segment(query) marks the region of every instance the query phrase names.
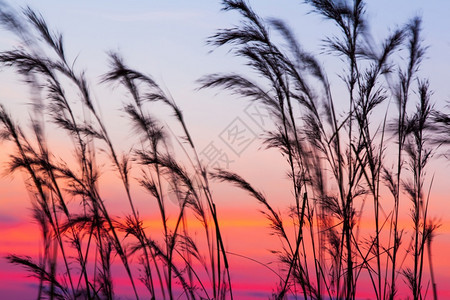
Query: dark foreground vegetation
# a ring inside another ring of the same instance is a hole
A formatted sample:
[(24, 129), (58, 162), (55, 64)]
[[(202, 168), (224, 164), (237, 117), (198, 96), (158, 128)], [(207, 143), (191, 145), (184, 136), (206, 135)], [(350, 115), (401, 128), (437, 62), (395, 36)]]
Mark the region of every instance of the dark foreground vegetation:
[[(245, 190), (259, 203), (280, 243), (273, 255), (283, 267), (278, 282), (274, 282), (273, 298), (286, 299), (291, 296), (308, 299), (356, 299), (361, 278), (368, 278), (374, 299), (395, 299), (400, 282), (406, 282), (412, 299), (438, 298), (430, 254), (437, 223), (432, 221), (428, 207), (432, 179), (426, 176), (426, 168), (450, 123), (448, 115), (434, 112), (428, 80), (420, 77), (418, 71), (426, 50), (422, 43), (420, 18), (412, 18), (380, 42), (370, 39), (363, 1), (307, 0), (313, 11), (336, 26), (338, 34), (324, 38), (325, 55), (338, 56), (343, 64), (340, 76), (346, 93), (334, 93), (321, 61), (301, 47), (286, 24), (280, 19), (263, 20), (242, 0), (224, 0), (222, 9), (240, 14), (241, 24), (218, 31), (207, 40), (213, 47), (229, 47), (233, 54), (245, 59), (251, 75), (213, 73), (198, 80), (199, 87), (225, 90), (248, 99), (271, 114), (274, 124), (273, 130), (265, 132), (263, 142), (266, 148), (276, 148), (286, 160), (292, 195), (291, 206), (281, 209), (243, 178), (229, 170), (208, 168), (201, 163), (193, 137), (176, 102), (151, 77), (129, 67), (118, 53), (110, 53), (110, 69), (99, 84), (111, 84), (127, 91), (129, 97), (123, 108), (134, 129), (136, 145), (126, 152), (115, 144), (95, 105), (92, 88), (83, 71), (76, 68), (73, 59), (66, 56), (62, 36), (50, 30), (42, 16), (27, 8), (19, 15), (2, 3), (1, 23), (21, 40), (21, 47), (0, 52), (0, 63), (4, 69), (11, 68), (23, 76), (31, 91), (30, 128), (21, 127), (2, 104), (0, 108), (1, 138), (14, 146), (7, 172), (24, 172), (30, 193), (33, 215), (41, 230), (42, 249), (37, 259), (10, 254), (7, 258), (11, 263), (20, 265), (39, 281), (38, 299), (115, 299), (112, 257), (116, 257), (114, 264), (121, 264), (129, 280), (131, 297), (148, 299), (233, 299), (233, 280), (229, 269), (227, 248), (222, 238), (221, 223), (209, 182), (213, 180), (226, 182)], [(130, 213), (119, 217), (112, 216), (98, 185), (100, 173), (97, 158), (106, 154), (122, 181)], [(145, 189), (160, 216), (162, 233), (145, 227), (135, 204), (133, 189)], [(65, 162), (49, 145), (45, 128), (54, 126), (72, 138), (73, 163)], [(155, 115), (154, 104), (168, 107), (183, 133), (182, 138), (175, 135), (159, 120), (168, 116)], [(166, 185), (172, 186), (179, 208), (174, 222), (168, 222), (167, 197), (163, 190)], [(408, 206), (411, 213), (407, 230), (400, 223), (401, 206)], [(194, 237), (188, 223), (194, 218), (202, 224), (203, 234)], [(185, 156), (177, 158), (170, 148), (170, 139), (177, 141)], [(373, 223), (370, 232), (359, 232), (362, 218)], [(137, 285), (146, 286), (147, 293), (139, 294)], [(138, 270), (132, 262), (141, 264)]]

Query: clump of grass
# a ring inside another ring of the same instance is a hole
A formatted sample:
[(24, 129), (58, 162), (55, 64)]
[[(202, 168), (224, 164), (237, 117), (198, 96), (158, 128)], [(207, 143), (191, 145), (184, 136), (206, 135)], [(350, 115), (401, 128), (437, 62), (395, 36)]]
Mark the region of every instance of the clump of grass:
[[(224, 0), (223, 10), (239, 12), (241, 19), (240, 25), (217, 31), (207, 42), (216, 47), (230, 46), (235, 55), (245, 58), (248, 66), (260, 79), (254, 80), (239, 74), (211, 74), (200, 79), (201, 88), (222, 88), (249, 99), (267, 110), (275, 121), (275, 130), (265, 132), (264, 144), (279, 151), (286, 160), (293, 198), (288, 208), (280, 212), (275, 203), (238, 174), (224, 169), (209, 170), (200, 163), (195, 144), (181, 110), (172, 97), (149, 76), (128, 66), (119, 53), (109, 53), (110, 69), (102, 78), (102, 82), (124, 90), (129, 98), (122, 108), (134, 128), (136, 141), (132, 148), (125, 151), (117, 146), (96, 107), (91, 86), (85, 74), (66, 55), (62, 35), (51, 31), (42, 16), (27, 8), (20, 17), (2, 3), (0, 11), (0, 22), (21, 40), (22, 47), (0, 53), (0, 63), (22, 75), (31, 89), (30, 129), (25, 129), (16, 122), (4, 106), (0, 106), (1, 138), (14, 144), (15, 152), (11, 154), (9, 172), (24, 171), (32, 197), (33, 216), (41, 228), (42, 250), (38, 259), (13, 255), (7, 257), (11, 263), (21, 265), (39, 280), (38, 298), (83, 299), (115, 299), (113, 257), (118, 257), (127, 275), (135, 298), (167, 299), (218, 299), (233, 298), (230, 270), (215, 203), (209, 184), (210, 179), (229, 182), (249, 193), (261, 206), (281, 244), (273, 253), (284, 267), (273, 298), (283, 299), (300, 294), (306, 299), (356, 299), (362, 274), (370, 279), (375, 299), (394, 299), (397, 295), (400, 273), (406, 280), (414, 300), (426, 297), (424, 289), (425, 248), (427, 248), (434, 297), (437, 298), (437, 288), (432, 270), (431, 245), (437, 224), (430, 221), (428, 209), (431, 186), (426, 173), (427, 164), (433, 155), (427, 135), (437, 128), (441, 130), (450, 123), (448, 116), (434, 111), (428, 82), (420, 78), (418, 71), (425, 52), (422, 42), (420, 18), (414, 18), (378, 44), (370, 41), (364, 1), (307, 0), (314, 12), (336, 25), (338, 34), (324, 39), (327, 54), (338, 56), (343, 64), (341, 78), (346, 89), (345, 97), (334, 94), (326, 72), (318, 58), (303, 49), (287, 25), (279, 19), (263, 20), (242, 0)], [(123, 185), (124, 202), (128, 203), (129, 213), (115, 218), (99, 188), (101, 169), (98, 159), (107, 157)], [(147, 191), (160, 216), (162, 232), (145, 227), (132, 192), (139, 187)], [(70, 165), (51, 149), (46, 133), (47, 126), (62, 131), (72, 139), (72, 149), (76, 163)], [(155, 102), (168, 107), (182, 133), (182, 137), (176, 137), (151, 109)], [(411, 200), (411, 243), (402, 249), (407, 231), (399, 226), (401, 209), (407, 197)], [(163, 191), (166, 185), (173, 187), (178, 206), (174, 216), (167, 206), (167, 197)], [(369, 213), (373, 221), (373, 231), (367, 235), (360, 232), (361, 221)], [(202, 241), (188, 225), (193, 216), (202, 224)], [(182, 159), (172, 153), (170, 139), (176, 140), (186, 156)], [(397, 105), (398, 115), (394, 116), (386, 109), (392, 100)], [(412, 90), (418, 94), (416, 108), (412, 109)], [(295, 232), (287, 231), (286, 213)], [(369, 200), (374, 210), (365, 212), (364, 205)], [(378, 121), (373, 114), (382, 112), (384, 118)], [(140, 291), (138, 280), (148, 291), (144, 294)], [(382, 194), (385, 189), (390, 190), (391, 198)], [(282, 38), (283, 47), (276, 43), (277, 38)]]
[[(103, 78), (103, 83), (114, 83), (124, 88), (130, 97), (123, 109), (136, 131), (136, 146), (123, 154), (118, 150), (94, 103), (91, 88), (83, 71), (77, 71), (73, 61), (66, 57), (62, 36), (51, 31), (42, 17), (28, 8), (23, 11), (24, 19), (3, 5), (1, 11), (3, 24), (22, 40), (23, 47), (0, 53), (0, 63), (17, 71), (32, 89), (31, 131), (24, 129), (12, 119), (3, 105), (0, 109), (0, 118), (2, 125), (2, 138), (15, 144), (16, 152), (11, 154), (10, 172), (22, 171), (27, 174), (27, 185), (33, 196), (34, 216), (41, 228), (44, 244), (39, 263), (30, 257), (8, 256), (9, 262), (24, 266), (40, 280), (38, 297), (62, 298), (114, 299), (113, 257), (119, 257), (126, 272), (135, 297), (140, 298), (136, 281), (141, 280), (149, 292), (144, 297), (153, 299), (183, 297), (191, 299), (232, 297), (228, 260), (221, 234), (217, 212), (204, 167), (200, 163), (193, 140), (190, 135), (181, 110), (172, 98), (165, 93), (151, 77), (127, 67), (118, 53), (110, 53), (111, 69)], [(130, 214), (118, 217), (111, 216), (108, 204), (99, 189), (100, 168), (97, 159), (104, 153), (111, 162), (122, 183)], [(191, 164), (185, 166), (175, 157), (169, 146), (169, 138), (176, 138), (148, 109), (155, 101), (170, 107), (183, 133), (181, 144)], [(135, 204), (132, 189), (136, 188), (136, 182), (149, 192), (149, 201), (155, 201), (161, 217), (164, 238), (158, 239), (159, 233), (145, 228)], [(57, 125), (51, 130), (60, 130), (72, 138), (76, 164), (68, 166), (48, 145), (45, 128), (51, 125)], [(179, 204), (174, 226), (169, 225), (166, 198), (162, 188), (168, 184), (176, 188), (176, 200)], [(195, 216), (202, 223), (207, 249), (200, 249), (188, 225), (188, 216)], [(134, 183), (130, 172), (132, 168), (140, 170), (141, 175)], [(140, 273), (133, 264), (137, 260), (142, 266)], [(63, 261), (64, 271), (59, 265)], [(206, 280), (211, 283), (209, 289)]]
[[(378, 299), (393, 299), (397, 292), (398, 274), (403, 273), (409, 282), (413, 299), (423, 298), (422, 278), (424, 250), (427, 237), (427, 213), (428, 201), (423, 202), (423, 189), (425, 182), (425, 167), (432, 154), (424, 132), (430, 133), (432, 107), (428, 83), (417, 76), (425, 51), (422, 45), (420, 18), (415, 18), (394, 32), (378, 45), (370, 40), (365, 12), (365, 1), (306, 1), (315, 12), (338, 27), (338, 35), (324, 38), (326, 54), (337, 55), (343, 63), (341, 78), (347, 90), (346, 103), (333, 94), (326, 72), (317, 58), (303, 49), (285, 23), (278, 19), (262, 20), (244, 0), (225, 0), (223, 6), (225, 11), (234, 11), (241, 15), (241, 23), (234, 27), (220, 30), (208, 40), (210, 44), (217, 47), (230, 46), (235, 56), (246, 58), (246, 63), (260, 79), (254, 81), (238, 74), (212, 74), (200, 79), (202, 88), (222, 88), (247, 98), (266, 108), (276, 121), (277, 131), (267, 132), (266, 145), (279, 150), (287, 159), (294, 198), (291, 213), (297, 228), (295, 237), (286, 235), (281, 217), (265, 198), (261, 200), (260, 193), (235, 174), (219, 170), (215, 177), (231, 182), (248, 191), (261, 203), (265, 205), (265, 212), (283, 243), (281, 260), (286, 266), (287, 274), (274, 297), (283, 299), (290, 288), (296, 289), (297, 284), (305, 298), (319, 299), (323, 297), (352, 299), (356, 297), (359, 277), (365, 271), (372, 282), (374, 297)], [(408, 271), (398, 264), (403, 230), (399, 228), (400, 199), (403, 193), (409, 194), (413, 204), (412, 245), (401, 253), (413, 261), (414, 271)], [(362, 207), (367, 199), (372, 199), (375, 229), (370, 236), (360, 237), (359, 226), (363, 213)], [(386, 166), (393, 162), (385, 156), (397, 146), (397, 171), (391, 172)], [(382, 201), (381, 192), (386, 186), (392, 191), (392, 211), (383, 214), (391, 204)], [(385, 104), (393, 99), (397, 103), (398, 117), (391, 120)], [(408, 112), (410, 105), (410, 94), (413, 89), (417, 90), (418, 102), (416, 112)], [(385, 118), (377, 121), (372, 115), (379, 110), (384, 111)], [(408, 58), (404, 67), (399, 57), (399, 52)], [(401, 172), (408, 161), (410, 173)], [(285, 46), (281, 47), (275, 40), (280, 37)], [(308, 241), (305, 236), (307, 227), (310, 232)], [(332, 183), (327, 185), (327, 178), (332, 178)], [(271, 30), (278, 34), (274, 39)], [(344, 105), (348, 108), (336, 110)]]

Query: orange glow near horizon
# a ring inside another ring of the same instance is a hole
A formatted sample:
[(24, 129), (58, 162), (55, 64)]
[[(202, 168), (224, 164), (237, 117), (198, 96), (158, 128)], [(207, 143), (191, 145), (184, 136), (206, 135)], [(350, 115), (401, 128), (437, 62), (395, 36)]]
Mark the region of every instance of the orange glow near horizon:
[[(252, 218), (246, 218), (246, 214), (229, 209), (221, 212), (220, 226), (226, 242), (226, 247), (230, 254), (230, 266), (234, 280), (233, 287), (236, 294), (247, 299), (258, 299), (264, 295), (270, 295), (276, 288), (276, 282), (280, 280), (275, 274), (262, 264), (267, 264), (279, 272), (279, 264), (274, 256), (268, 251), (280, 248), (279, 240), (274, 236), (267, 236), (270, 232), (269, 223), (262, 214), (258, 213)], [(2, 256), (13, 253), (19, 255), (30, 255), (37, 258), (41, 248), (39, 230), (36, 224), (21, 222), (9, 228), (0, 230), (2, 241), (0, 245), (0, 252)], [(438, 279), (439, 294), (443, 297), (450, 294), (450, 290), (444, 284), (449, 278), (447, 271), (450, 267), (450, 261), (441, 259), (447, 256), (447, 251), (450, 247), (450, 242), (448, 238), (450, 231), (448, 224), (443, 224), (436, 233), (435, 245), (441, 245), (432, 249), (435, 272), (440, 275)], [(0, 272), (0, 279), (5, 279), (0, 286), (0, 290), (7, 289), (9, 283), (19, 280), (37, 284), (35, 279), (27, 278), (20, 267), (11, 267), (14, 273)], [(159, 232), (163, 229), (159, 218), (156, 216), (143, 219), (144, 227), (151, 232)], [(124, 274), (114, 279), (118, 294), (126, 295), (129, 285), (128, 279)], [(201, 233), (202, 227), (199, 221), (192, 216), (188, 218), (189, 230)], [(367, 284), (360, 284), (359, 291), (359, 297), (371, 296), (370, 292), (364, 293), (365, 289), (371, 290), (371, 286)], [(361, 221), (360, 227), (362, 231), (373, 229), (371, 221)], [(173, 228), (176, 220), (170, 219), (168, 223), (169, 228)], [(408, 226), (408, 220), (402, 220), (399, 227)], [(286, 230), (292, 230), (291, 226), (287, 225)], [(428, 268), (423, 275), (428, 276)]]

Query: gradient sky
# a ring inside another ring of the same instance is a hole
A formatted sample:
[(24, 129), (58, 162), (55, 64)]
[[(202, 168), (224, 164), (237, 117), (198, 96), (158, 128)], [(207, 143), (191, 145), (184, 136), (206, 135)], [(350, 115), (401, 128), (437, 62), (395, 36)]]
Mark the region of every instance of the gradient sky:
[[(248, 103), (226, 93), (215, 90), (195, 91), (198, 86), (195, 81), (203, 75), (218, 72), (246, 72), (241, 60), (235, 58), (224, 48), (211, 53), (212, 47), (206, 44), (206, 38), (214, 33), (216, 29), (228, 27), (238, 22), (237, 14), (221, 12), (220, 1), (208, 0), (187, 1), (183, 0), (119, 1), (115, 0), (77, 1), (36, 0), (32, 1), (17, 0), (12, 3), (15, 8), (28, 5), (42, 14), (53, 29), (63, 33), (69, 58), (76, 58), (78, 69), (86, 69), (92, 85), (96, 84), (108, 66), (107, 52), (112, 50), (121, 53), (128, 65), (152, 76), (169, 91), (182, 109), (199, 149), (203, 149), (211, 142), (221, 144), (220, 133), (237, 118), (246, 123), (257, 135), (263, 131), (247, 115)], [(421, 72), (424, 77), (429, 78), (437, 107), (441, 109), (450, 98), (449, 70), (450, 54), (450, 1), (444, 0), (423, 1), (419, 0), (369, 0), (367, 7), (374, 40), (383, 37), (392, 29), (416, 15), (422, 16), (425, 42), (429, 47)], [(247, 203), (241, 203), (236, 213), (236, 202), (229, 198), (240, 199), (245, 198), (244, 194), (231, 189), (227, 186), (217, 186), (215, 190), (222, 217), (226, 220), (228, 249), (233, 252), (241, 252), (262, 258), (266, 253), (260, 253), (278, 243), (276, 239), (264, 238), (267, 223), (249, 199)], [(0, 177), (0, 256), (12, 252), (26, 255), (30, 245), (36, 245), (37, 236), (29, 232), (35, 225), (26, 223), (30, 220), (29, 199), (20, 175)], [(282, 158), (274, 152), (259, 150), (262, 144), (256, 140), (238, 156), (230, 153), (233, 161), (230, 168), (263, 189), (269, 198), (284, 199), (290, 197), (289, 184), (286, 180), (273, 182), (273, 178), (285, 178), (286, 169)], [(252, 0), (251, 5), (260, 16), (281, 18), (287, 22), (296, 34), (304, 48), (314, 53), (320, 53), (324, 34), (334, 30), (332, 26), (314, 14), (310, 14), (307, 6), (298, 1)], [(442, 250), (450, 247), (450, 216), (447, 203), (450, 192), (447, 175), (450, 166), (447, 161), (441, 160), (430, 165), (429, 173), (436, 174), (433, 189), (433, 201), (430, 205), (432, 216), (440, 219), (443, 225), (434, 243), (442, 245), (435, 251), (438, 260), (446, 255)], [(123, 121), (117, 120), (123, 100), (120, 93), (111, 93), (110, 86), (104, 85), (95, 91), (99, 108), (116, 141), (126, 146), (133, 141)], [(16, 75), (4, 71), (0, 76), (0, 101), (12, 110), (14, 116), (26, 122), (27, 115), (22, 113), (27, 104), (27, 90), (18, 88)], [(9, 267), (0, 259), (0, 291), (6, 289), (3, 279), (10, 283), (7, 294), (18, 299), (22, 288), (33, 286), (31, 281), (26, 281), (20, 269)], [(329, 75), (333, 83), (340, 71), (337, 59), (327, 57), (322, 60), (329, 69)], [(16, 44), (15, 38), (5, 31), (0, 30), (0, 50), (6, 50)], [(111, 188), (105, 189), (106, 196), (115, 204), (115, 178), (105, 177), (105, 181)], [(444, 266), (438, 267), (440, 274), (438, 288), (443, 286), (449, 276)], [(261, 236), (256, 235), (252, 241), (246, 240), (236, 232), (260, 232)], [(0, 163), (5, 164), (8, 148), (2, 144), (0, 150)], [(254, 286), (255, 298), (261, 297), (257, 292), (260, 287)], [(117, 214), (124, 212), (118, 204)], [(11, 277), (4, 273), (11, 268)], [(259, 161), (267, 161), (264, 166)]]

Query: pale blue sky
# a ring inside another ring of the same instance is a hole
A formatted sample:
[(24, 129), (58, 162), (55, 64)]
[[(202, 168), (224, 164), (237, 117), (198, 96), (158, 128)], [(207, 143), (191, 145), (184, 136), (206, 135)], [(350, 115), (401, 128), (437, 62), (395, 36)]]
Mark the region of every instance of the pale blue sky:
[[(94, 76), (104, 72), (106, 65), (106, 50), (119, 50), (130, 64), (164, 81), (168, 88), (176, 95), (195, 88), (193, 81), (205, 74), (212, 72), (235, 70), (239, 67), (239, 62), (223, 50), (208, 54), (212, 48), (205, 45), (205, 39), (217, 29), (238, 23), (236, 13), (220, 12), (220, 0), (207, 0), (185, 1), (178, 0), (164, 1), (160, 0), (144, 1), (109, 1), (105, 0), (93, 1), (18, 0), (10, 3), (15, 7), (28, 5), (42, 13), (50, 25), (63, 33), (68, 51), (74, 57), (79, 54), (79, 67), (86, 67)], [(420, 0), (369, 0), (367, 6), (371, 23), (371, 28), (375, 38), (384, 36), (388, 29), (402, 24), (416, 14), (423, 16), (426, 42), (430, 47), (428, 52), (430, 59), (425, 62), (424, 70), (431, 79), (432, 86), (439, 91), (442, 84), (445, 89), (445, 74), (449, 72), (442, 60), (449, 61), (450, 54), (450, 19), (445, 15), (450, 9), (450, 2), (443, 0), (424, 1)], [(332, 26), (315, 15), (308, 14), (309, 7), (300, 1), (255, 0), (250, 2), (256, 12), (265, 17), (278, 17), (287, 21), (295, 31), (301, 43), (312, 51), (320, 51), (320, 39)], [(0, 40), (3, 49), (10, 41), (1, 33)], [(203, 95), (196, 93), (195, 98)], [(444, 96), (450, 96), (449, 91)]]
[[(145, 1), (73, 1), (37, 0), (31, 1), (17, 0), (12, 5), (16, 7), (28, 5), (42, 13), (51, 26), (63, 32), (68, 51), (74, 57), (79, 54), (79, 67), (86, 67), (93, 76), (98, 75), (105, 71), (106, 63), (106, 50), (119, 50), (130, 64), (164, 82), (176, 97), (203, 98), (205, 93), (196, 93), (192, 96), (186, 93), (197, 87), (192, 83), (202, 75), (213, 72), (236, 70), (240, 68), (239, 61), (223, 50), (208, 54), (212, 48), (205, 45), (205, 39), (217, 29), (229, 26), (237, 23), (237, 14), (220, 12), (220, 1), (210, 0), (182, 1), (178, 0), (166, 1), (159, 0)], [(384, 36), (388, 29), (402, 24), (416, 14), (423, 16), (426, 42), (430, 47), (428, 52), (430, 59), (426, 61), (423, 68), (425, 75), (430, 77), (433, 87), (440, 96), (450, 98), (450, 92), (441, 92), (446, 86), (446, 74), (450, 73), (443, 61), (450, 61), (450, 19), (445, 15), (450, 9), (450, 2), (443, 0), (424, 1), (418, 0), (369, 0), (367, 6), (371, 23), (371, 28), (375, 38)], [(320, 38), (333, 27), (315, 15), (308, 14), (309, 7), (300, 1), (259, 0), (250, 2), (254, 9), (263, 17), (278, 17), (287, 21), (295, 31), (301, 43), (308, 49), (316, 52), (320, 50)], [(2, 33), (0, 40), (2, 47), (7, 46), (8, 42)]]

